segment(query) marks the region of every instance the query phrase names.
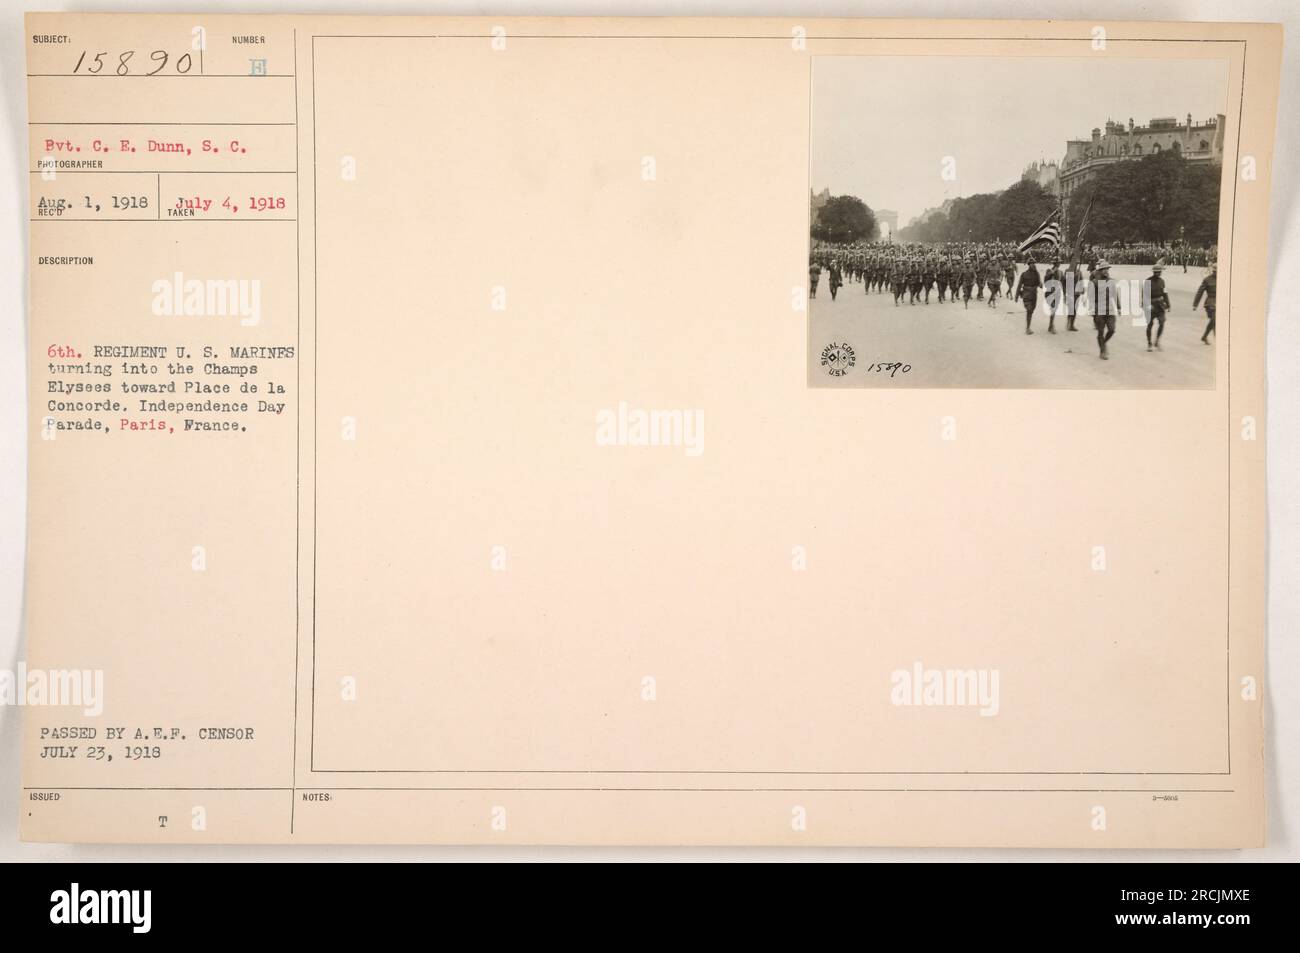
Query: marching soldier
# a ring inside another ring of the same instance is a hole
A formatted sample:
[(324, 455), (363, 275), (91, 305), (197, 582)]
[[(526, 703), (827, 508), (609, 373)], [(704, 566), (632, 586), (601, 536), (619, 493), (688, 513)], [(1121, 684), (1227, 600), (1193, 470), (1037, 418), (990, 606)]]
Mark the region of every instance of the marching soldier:
[(899, 306), (901, 300), (906, 290), (906, 271), (905, 266), (901, 258), (894, 261), (890, 274), (890, 284), (894, 299), (895, 307)]
[(1063, 271), (1063, 292), (1067, 309), (1067, 331), (1078, 331), (1075, 323), (1079, 309), (1079, 302), (1086, 292), (1087, 286), (1079, 261), (1074, 261)]
[(809, 271), (810, 289), (810, 298), (815, 298), (819, 282), (821, 267), (815, 261), (810, 263)]
[(988, 307), (993, 308), (1001, 287), (1001, 273), (996, 259), (990, 258), (987, 264), (987, 269), (985, 275), (985, 283), (989, 293), (988, 302)]
[(829, 284), (832, 300), (835, 301), (837, 293), (843, 282), (842, 272), (837, 260), (832, 259), (829, 268)]
[(1054, 322), (1056, 313), (1063, 298), (1063, 290), (1064, 274), (1061, 269), (1058, 254), (1044, 276), (1044, 302), (1048, 312), (1049, 320), (1049, 333), (1055, 334)]
[(1038, 301), (1038, 296), (1042, 281), (1036, 266), (1034, 257), (1030, 255), (1027, 260), (1026, 269), (1015, 284), (1012, 296), (1024, 304), (1026, 318), (1025, 331), (1027, 335), (1033, 334), (1031, 323)]
[(1100, 359), (1109, 360), (1107, 345), (1115, 333), (1117, 314), (1119, 309), (1118, 294), (1109, 276), (1109, 263), (1104, 259), (1099, 259), (1093, 267), (1089, 282), (1089, 294), (1100, 353)]
[(1205, 309), (1208, 321), (1205, 331), (1201, 339), (1202, 343), (1209, 345), (1208, 338), (1211, 332), (1215, 333), (1216, 317), (1217, 263), (1211, 262), (1209, 274), (1204, 278), (1195, 295), (1192, 307), (1194, 312), (1204, 295), (1205, 301)]
[(908, 268), (908, 277), (907, 277), (909, 297), (909, 304), (914, 305), (917, 301), (921, 293), (923, 281), (922, 270), (919, 260), (914, 257), (910, 261)]
[(1155, 350), (1162, 350), (1160, 340), (1164, 330), (1166, 313), (1170, 308), (1170, 301), (1162, 275), (1164, 267), (1162, 262), (1157, 262), (1153, 267), (1152, 274), (1146, 282), (1146, 300), (1147, 322), (1146, 326), (1147, 352), (1153, 350), (1152, 332), (1153, 326), (1157, 326), (1154, 344)]
[(961, 283), (964, 308), (968, 309), (972, 291), (975, 286), (978, 282), (978, 277), (973, 263), (968, 258), (961, 264)]

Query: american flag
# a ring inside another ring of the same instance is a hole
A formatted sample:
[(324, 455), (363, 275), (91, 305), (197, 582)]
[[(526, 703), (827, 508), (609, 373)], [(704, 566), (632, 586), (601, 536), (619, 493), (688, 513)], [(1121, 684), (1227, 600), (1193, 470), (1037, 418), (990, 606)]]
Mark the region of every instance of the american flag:
[(1090, 198), (1087, 206), (1083, 214), (1074, 242), (1071, 253), (1071, 261), (1077, 263), (1079, 260), (1079, 252), (1081, 248), (1083, 238), (1089, 219), (1092, 207), (1096, 197), (1095, 192)]
[(1059, 244), (1062, 234), (1061, 221), (1061, 209), (1058, 208), (1026, 239), (1018, 246), (1017, 253), (1023, 252), (1036, 245), (1042, 243), (1053, 245)]

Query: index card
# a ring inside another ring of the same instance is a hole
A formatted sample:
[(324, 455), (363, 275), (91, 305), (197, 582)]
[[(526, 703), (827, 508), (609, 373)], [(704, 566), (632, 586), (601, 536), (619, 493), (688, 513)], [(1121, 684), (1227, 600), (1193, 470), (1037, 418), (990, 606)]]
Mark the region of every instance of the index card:
[(24, 708), (23, 837), (49, 841), (841, 844), (1237, 848), (1263, 842), (1265, 239), (1282, 33), (1263, 24), (701, 19), (638, 20), (35, 14), (28, 16), (31, 410), (27, 657), (6, 688)]

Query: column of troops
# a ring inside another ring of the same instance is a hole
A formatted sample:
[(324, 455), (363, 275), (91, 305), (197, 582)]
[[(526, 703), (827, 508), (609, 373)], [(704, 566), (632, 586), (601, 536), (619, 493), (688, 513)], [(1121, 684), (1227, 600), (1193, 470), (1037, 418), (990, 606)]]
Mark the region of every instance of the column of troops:
[(1043, 258), (1052, 264), (1041, 274), (1033, 253), (1027, 255), (1020, 270), (1016, 246), (1008, 243), (955, 243), (944, 246), (885, 243), (838, 245), (819, 243), (813, 249), (809, 269), (810, 297), (816, 298), (822, 270), (828, 271), (828, 291), (834, 300), (846, 281), (863, 285), (865, 293), (891, 293), (895, 306), (929, 304), (933, 294), (940, 303), (961, 301), (967, 309), (972, 298), (993, 308), (1000, 294), (1023, 305), (1026, 315), (1025, 334), (1033, 334), (1032, 322), (1041, 295), (1048, 314), (1048, 333), (1055, 334), (1058, 313), (1064, 317), (1066, 331), (1075, 331), (1080, 301), (1085, 296), (1097, 335), (1100, 358), (1109, 359), (1107, 344), (1113, 335), (1122, 302), (1108, 272), (1112, 264), (1151, 264), (1153, 273), (1145, 280), (1142, 306), (1147, 318), (1148, 350), (1159, 349), (1170, 304), (1162, 275), (1168, 260), (1186, 271), (1189, 265), (1210, 267), (1195, 296), (1193, 310), (1204, 300), (1208, 323), (1200, 341), (1208, 345), (1215, 328), (1217, 269), (1212, 249), (1168, 248), (1158, 245), (1094, 246), (1075, 263), (1056, 246)]

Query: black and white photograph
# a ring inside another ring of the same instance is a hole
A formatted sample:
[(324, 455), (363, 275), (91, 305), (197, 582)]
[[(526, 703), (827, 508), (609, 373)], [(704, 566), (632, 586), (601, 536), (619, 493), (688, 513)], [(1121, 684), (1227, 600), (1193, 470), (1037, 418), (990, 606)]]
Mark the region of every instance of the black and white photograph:
[(815, 387), (1212, 389), (1216, 373), (1220, 224), (1225, 168), (1232, 170), (1225, 62), (1213, 59), (1134, 59), (821, 56), (812, 64), (808, 383)]

